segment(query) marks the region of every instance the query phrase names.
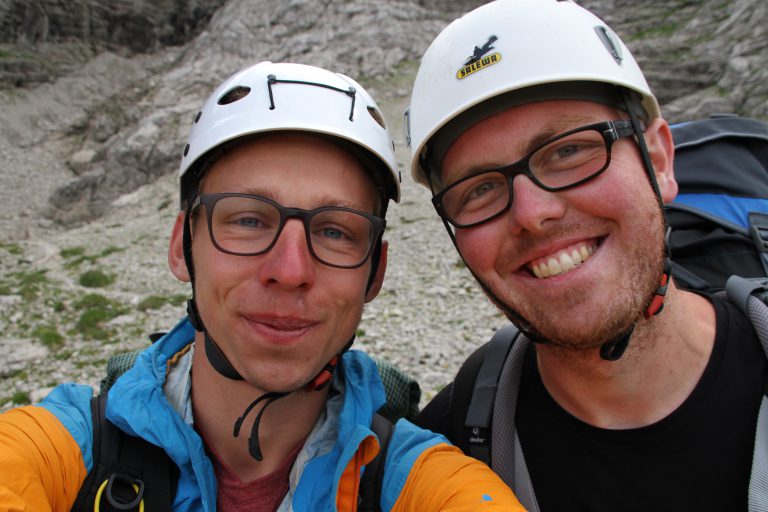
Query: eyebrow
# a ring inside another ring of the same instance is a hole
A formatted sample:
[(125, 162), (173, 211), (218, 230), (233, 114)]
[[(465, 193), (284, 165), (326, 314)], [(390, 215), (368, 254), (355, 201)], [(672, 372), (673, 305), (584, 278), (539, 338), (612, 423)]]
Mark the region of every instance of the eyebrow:
[(592, 117), (584, 115), (568, 115), (557, 119), (553, 122), (548, 124), (532, 138), (526, 144), (523, 154), (527, 154), (534, 149), (554, 137), (567, 131), (598, 122)]
[[(522, 156), (528, 155), (531, 151), (552, 138), (560, 134), (576, 128), (597, 122), (594, 118), (587, 115), (567, 115), (559, 118), (548, 123), (543, 127), (530, 139), (520, 146)], [(447, 176), (445, 182), (450, 183), (460, 178), (484, 171), (503, 167), (512, 163), (508, 161), (489, 161), (478, 164), (476, 164)]]
[[(344, 198), (323, 195), (311, 198), (317, 204), (309, 210), (328, 206), (349, 208), (361, 211), (367, 211), (363, 204), (356, 204)], [(285, 198), (280, 194), (276, 194), (268, 190), (261, 188), (248, 187), (233, 192), (259, 196), (267, 198), (277, 202), (282, 205), (288, 207), (295, 207), (286, 203)]]

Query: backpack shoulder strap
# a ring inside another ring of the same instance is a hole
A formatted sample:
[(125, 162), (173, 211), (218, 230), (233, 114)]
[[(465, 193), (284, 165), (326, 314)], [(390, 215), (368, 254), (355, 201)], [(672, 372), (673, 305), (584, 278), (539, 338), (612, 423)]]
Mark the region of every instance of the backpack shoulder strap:
[(461, 367), (453, 383), (450, 408), (453, 426), (453, 437), (455, 442), (465, 453), (490, 465), (491, 461), (492, 415), (499, 379), (508, 354), (519, 333), (514, 325), (510, 324), (497, 330), (491, 340), (473, 353)]
[(749, 315), (749, 309), (748, 305), (750, 296), (757, 294), (756, 298), (761, 299), (760, 293), (768, 291), (768, 279), (762, 278), (747, 278), (736, 275), (732, 275), (726, 282), (726, 295), (729, 300), (739, 307), (744, 314)]
[(418, 382), (394, 364), (383, 358), (371, 356), (376, 366), (386, 394), (386, 404), (379, 409), (377, 413), (394, 423), (403, 418), (413, 421), (419, 413), (419, 404), (421, 396), (421, 391)]
[[(748, 279), (733, 275), (726, 283), (726, 294), (729, 300), (738, 306), (749, 318), (767, 355), (768, 355), (768, 306), (765, 301), (768, 297), (768, 279)], [(768, 510), (768, 387), (764, 392), (758, 415), (752, 468), (748, 492), (748, 511), (763, 511)]]
[[(107, 364), (107, 370), (106, 374), (100, 383), (100, 393), (105, 394), (120, 376), (134, 366), (137, 358), (144, 349), (138, 349), (130, 352), (114, 354), (109, 357)], [(151, 343), (154, 343), (161, 339), (167, 332), (158, 331), (148, 334)]]
[(385, 462), (390, 440), (395, 426), (385, 417), (380, 414), (376, 413), (372, 420), (371, 428), (379, 439), (380, 449), (378, 453), (372, 461), (367, 464), (361, 478), (358, 503), (358, 512), (380, 512), (380, 501), (381, 497)]
[(93, 427), (93, 466), (82, 485), (71, 512), (102, 510), (135, 510), (170, 511), (175, 494), (178, 477), (178, 468), (162, 449), (140, 438), (126, 434), (106, 418), (107, 393), (103, 393), (91, 398), (91, 407)]
[(768, 303), (768, 279), (762, 278), (750, 279), (733, 275), (726, 281), (726, 296), (732, 302), (749, 318), (768, 357)]

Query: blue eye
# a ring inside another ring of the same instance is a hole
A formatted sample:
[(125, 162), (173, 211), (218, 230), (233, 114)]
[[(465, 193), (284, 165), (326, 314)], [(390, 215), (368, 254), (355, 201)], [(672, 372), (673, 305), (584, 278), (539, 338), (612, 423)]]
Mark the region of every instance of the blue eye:
[(241, 218), (236, 221), (238, 225), (243, 227), (254, 228), (258, 227), (263, 224), (259, 219), (251, 217), (247, 217), (245, 218)]
[(322, 230), (322, 235), (325, 237), (333, 239), (340, 239), (344, 237), (343, 233), (338, 229), (332, 228), (326, 228)]
[(557, 156), (560, 158), (566, 158), (572, 156), (576, 153), (580, 151), (581, 147), (574, 144), (566, 146), (557, 149)]
[(480, 197), (501, 186), (501, 184), (495, 181), (486, 181), (481, 183), (480, 183), (470, 191), (469, 199), (472, 199)]

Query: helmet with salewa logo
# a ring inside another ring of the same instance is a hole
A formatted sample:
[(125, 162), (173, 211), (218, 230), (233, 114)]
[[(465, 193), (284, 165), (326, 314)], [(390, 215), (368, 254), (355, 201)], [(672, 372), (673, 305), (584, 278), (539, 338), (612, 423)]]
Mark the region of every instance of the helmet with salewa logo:
[[(550, 99), (585, 99), (609, 104), (626, 110), (630, 108), (646, 122), (659, 116), (659, 107), (637, 63), (626, 46), (602, 20), (570, 0), (500, 0), (482, 6), (454, 21), (437, 36), (424, 55), (414, 83), (410, 106), (405, 115), (406, 140), (411, 148), (411, 173), (416, 182), (428, 187), (433, 173), (439, 170), (445, 153), (458, 136), (472, 125), (493, 114), (515, 105)], [(630, 106), (625, 106), (619, 89), (629, 92)]]

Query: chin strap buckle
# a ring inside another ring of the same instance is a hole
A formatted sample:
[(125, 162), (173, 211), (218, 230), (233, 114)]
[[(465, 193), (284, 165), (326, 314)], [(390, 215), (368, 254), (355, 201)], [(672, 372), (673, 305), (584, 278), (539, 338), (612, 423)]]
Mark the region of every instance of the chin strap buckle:
[(665, 296), (666, 294), (671, 276), (671, 264), (668, 258), (665, 258), (664, 263), (664, 269), (660, 283), (660, 284), (657, 288), (651, 301), (644, 313), (644, 317), (648, 319), (659, 313), (663, 310)]
[(308, 383), (306, 387), (307, 391), (320, 391), (328, 385), (339, 362), (339, 357), (337, 354), (329, 361), (313, 380)]

